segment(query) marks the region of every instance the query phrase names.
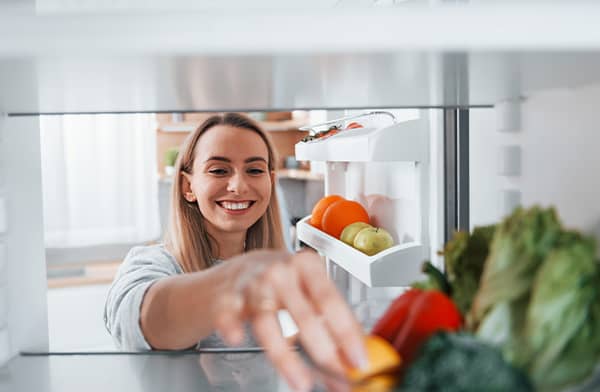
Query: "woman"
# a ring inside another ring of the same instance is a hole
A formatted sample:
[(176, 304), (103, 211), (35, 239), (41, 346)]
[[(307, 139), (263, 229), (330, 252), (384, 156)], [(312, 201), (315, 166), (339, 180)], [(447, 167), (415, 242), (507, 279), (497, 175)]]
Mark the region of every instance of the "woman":
[[(253, 337), (265, 348), (267, 355), (279, 371), (294, 388), (307, 390), (311, 384), (310, 375), (297, 353), (292, 350), (282, 334), (277, 316), (278, 309), (287, 309), (297, 324), (302, 345), (316, 363), (333, 371), (342, 372), (344, 362), (362, 366), (366, 360), (360, 327), (331, 282), (327, 279), (323, 263), (314, 252), (290, 254), (284, 250), (277, 200), (274, 190), (275, 153), (269, 139), (256, 123), (243, 115), (231, 113), (209, 117), (186, 141), (177, 160), (171, 200), (171, 218), (164, 245), (137, 247), (131, 250), (121, 266), (109, 293), (105, 309), (105, 320), (108, 329), (120, 348), (138, 350), (163, 349), (170, 350), (223, 345), (220, 336), (230, 345), (254, 345)], [(245, 329), (246, 324), (252, 327), (253, 336)]]

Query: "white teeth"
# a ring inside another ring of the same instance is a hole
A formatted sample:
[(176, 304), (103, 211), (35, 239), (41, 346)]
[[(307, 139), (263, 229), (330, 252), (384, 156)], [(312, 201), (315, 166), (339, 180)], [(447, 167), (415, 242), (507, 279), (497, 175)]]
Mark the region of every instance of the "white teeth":
[(250, 206), (250, 202), (241, 202), (237, 203), (231, 202), (225, 202), (225, 201), (220, 203), (221, 206), (227, 209), (232, 210), (240, 210), (248, 208)]

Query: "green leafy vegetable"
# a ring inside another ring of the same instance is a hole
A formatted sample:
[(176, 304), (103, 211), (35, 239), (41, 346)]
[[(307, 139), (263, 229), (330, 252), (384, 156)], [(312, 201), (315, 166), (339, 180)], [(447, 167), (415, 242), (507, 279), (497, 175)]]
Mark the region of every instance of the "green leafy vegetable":
[(470, 235), (468, 232), (456, 232), (453, 237), (446, 245), (442, 253), (444, 255), (446, 276), (452, 289), (451, 296), (463, 315), (467, 313), (471, 306), (474, 296), (478, 289), (481, 276), (486, 258), (488, 255), (491, 241), (496, 228), (495, 224), (490, 226), (476, 227)]
[[(535, 272), (546, 256), (555, 245), (561, 231), (561, 225), (553, 208), (545, 209), (536, 206), (527, 210), (518, 208), (498, 226), (492, 241), (489, 255), (484, 267), (479, 289), (475, 297), (468, 319), (470, 326), (476, 328), (487, 317), (494, 320), (499, 319), (493, 312), (501, 312), (510, 317), (508, 323), (502, 323), (513, 331), (518, 330), (523, 320), (527, 304), (526, 296), (529, 292)], [(478, 335), (491, 341), (497, 341), (497, 335), (486, 335), (486, 331), (498, 331), (498, 328), (487, 326), (481, 328)], [(510, 331), (505, 334), (512, 340)]]
[(525, 331), (522, 341), (513, 351), (517, 363), (529, 369), (532, 379), (540, 389), (547, 390), (560, 388), (584, 378), (593, 368), (600, 353), (600, 268), (595, 259), (596, 253), (595, 240), (574, 231), (569, 231), (562, 234), (556, 248), (552, 250), (536, 274), (525, 324)]

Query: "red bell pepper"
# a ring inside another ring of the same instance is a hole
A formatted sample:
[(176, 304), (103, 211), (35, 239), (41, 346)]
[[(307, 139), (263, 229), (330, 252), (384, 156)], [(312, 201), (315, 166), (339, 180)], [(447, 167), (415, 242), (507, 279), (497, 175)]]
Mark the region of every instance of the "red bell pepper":
[(414, 288), (405, 292), (394, 301), (373, 328), (372, 333), (381, 337), (392, 343), (401, 356), (404, 364), (410, 362), (420, 347), (430, 336), (439, 331), (456, 331), (462, 327), (462, 317), (457, 307), (447, 295), (437, 290), (423, 290)]
[(396, 336), (402, 324), (406, 322), (409, 311), (415, 297), (419, 296), (422, 290), (414, 289), (409, 289), (394, 300), (390, 305), (384, 314), (377, 322), (373, 328), (371, 334), (377, 335), (385, 339), (391, 344), (393, 344)]
[(448, 296), (441, 292), (436, 290), (426, 290), (421, 292), (413, 301), (412, 305), (405, 321), (401, 328), (396, 335), (393, 345), (400, 354), (404, 363), (409, 363), (417, 353), (418, 350), (425, 341), (435, 333), (439, 331), (456, 331), (460, 329), (462, 324), (462, 317), (460, 312), (456, 306)]

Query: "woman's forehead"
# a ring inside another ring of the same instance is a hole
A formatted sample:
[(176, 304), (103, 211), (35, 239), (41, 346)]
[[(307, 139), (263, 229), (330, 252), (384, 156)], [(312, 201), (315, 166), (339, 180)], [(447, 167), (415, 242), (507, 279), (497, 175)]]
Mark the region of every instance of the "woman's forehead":
[(268, 149), (266, 144), (259, 134), (251, 130), (224, 125), (218, 125), (209, 129), (200, 137), (196, 146), (195, 153), (197, 159), (202, 162), (214, 156), (228, 158), (233, 161), (236, 160), (245, 160), (251, 157), (261, 157), (268, 161)]

